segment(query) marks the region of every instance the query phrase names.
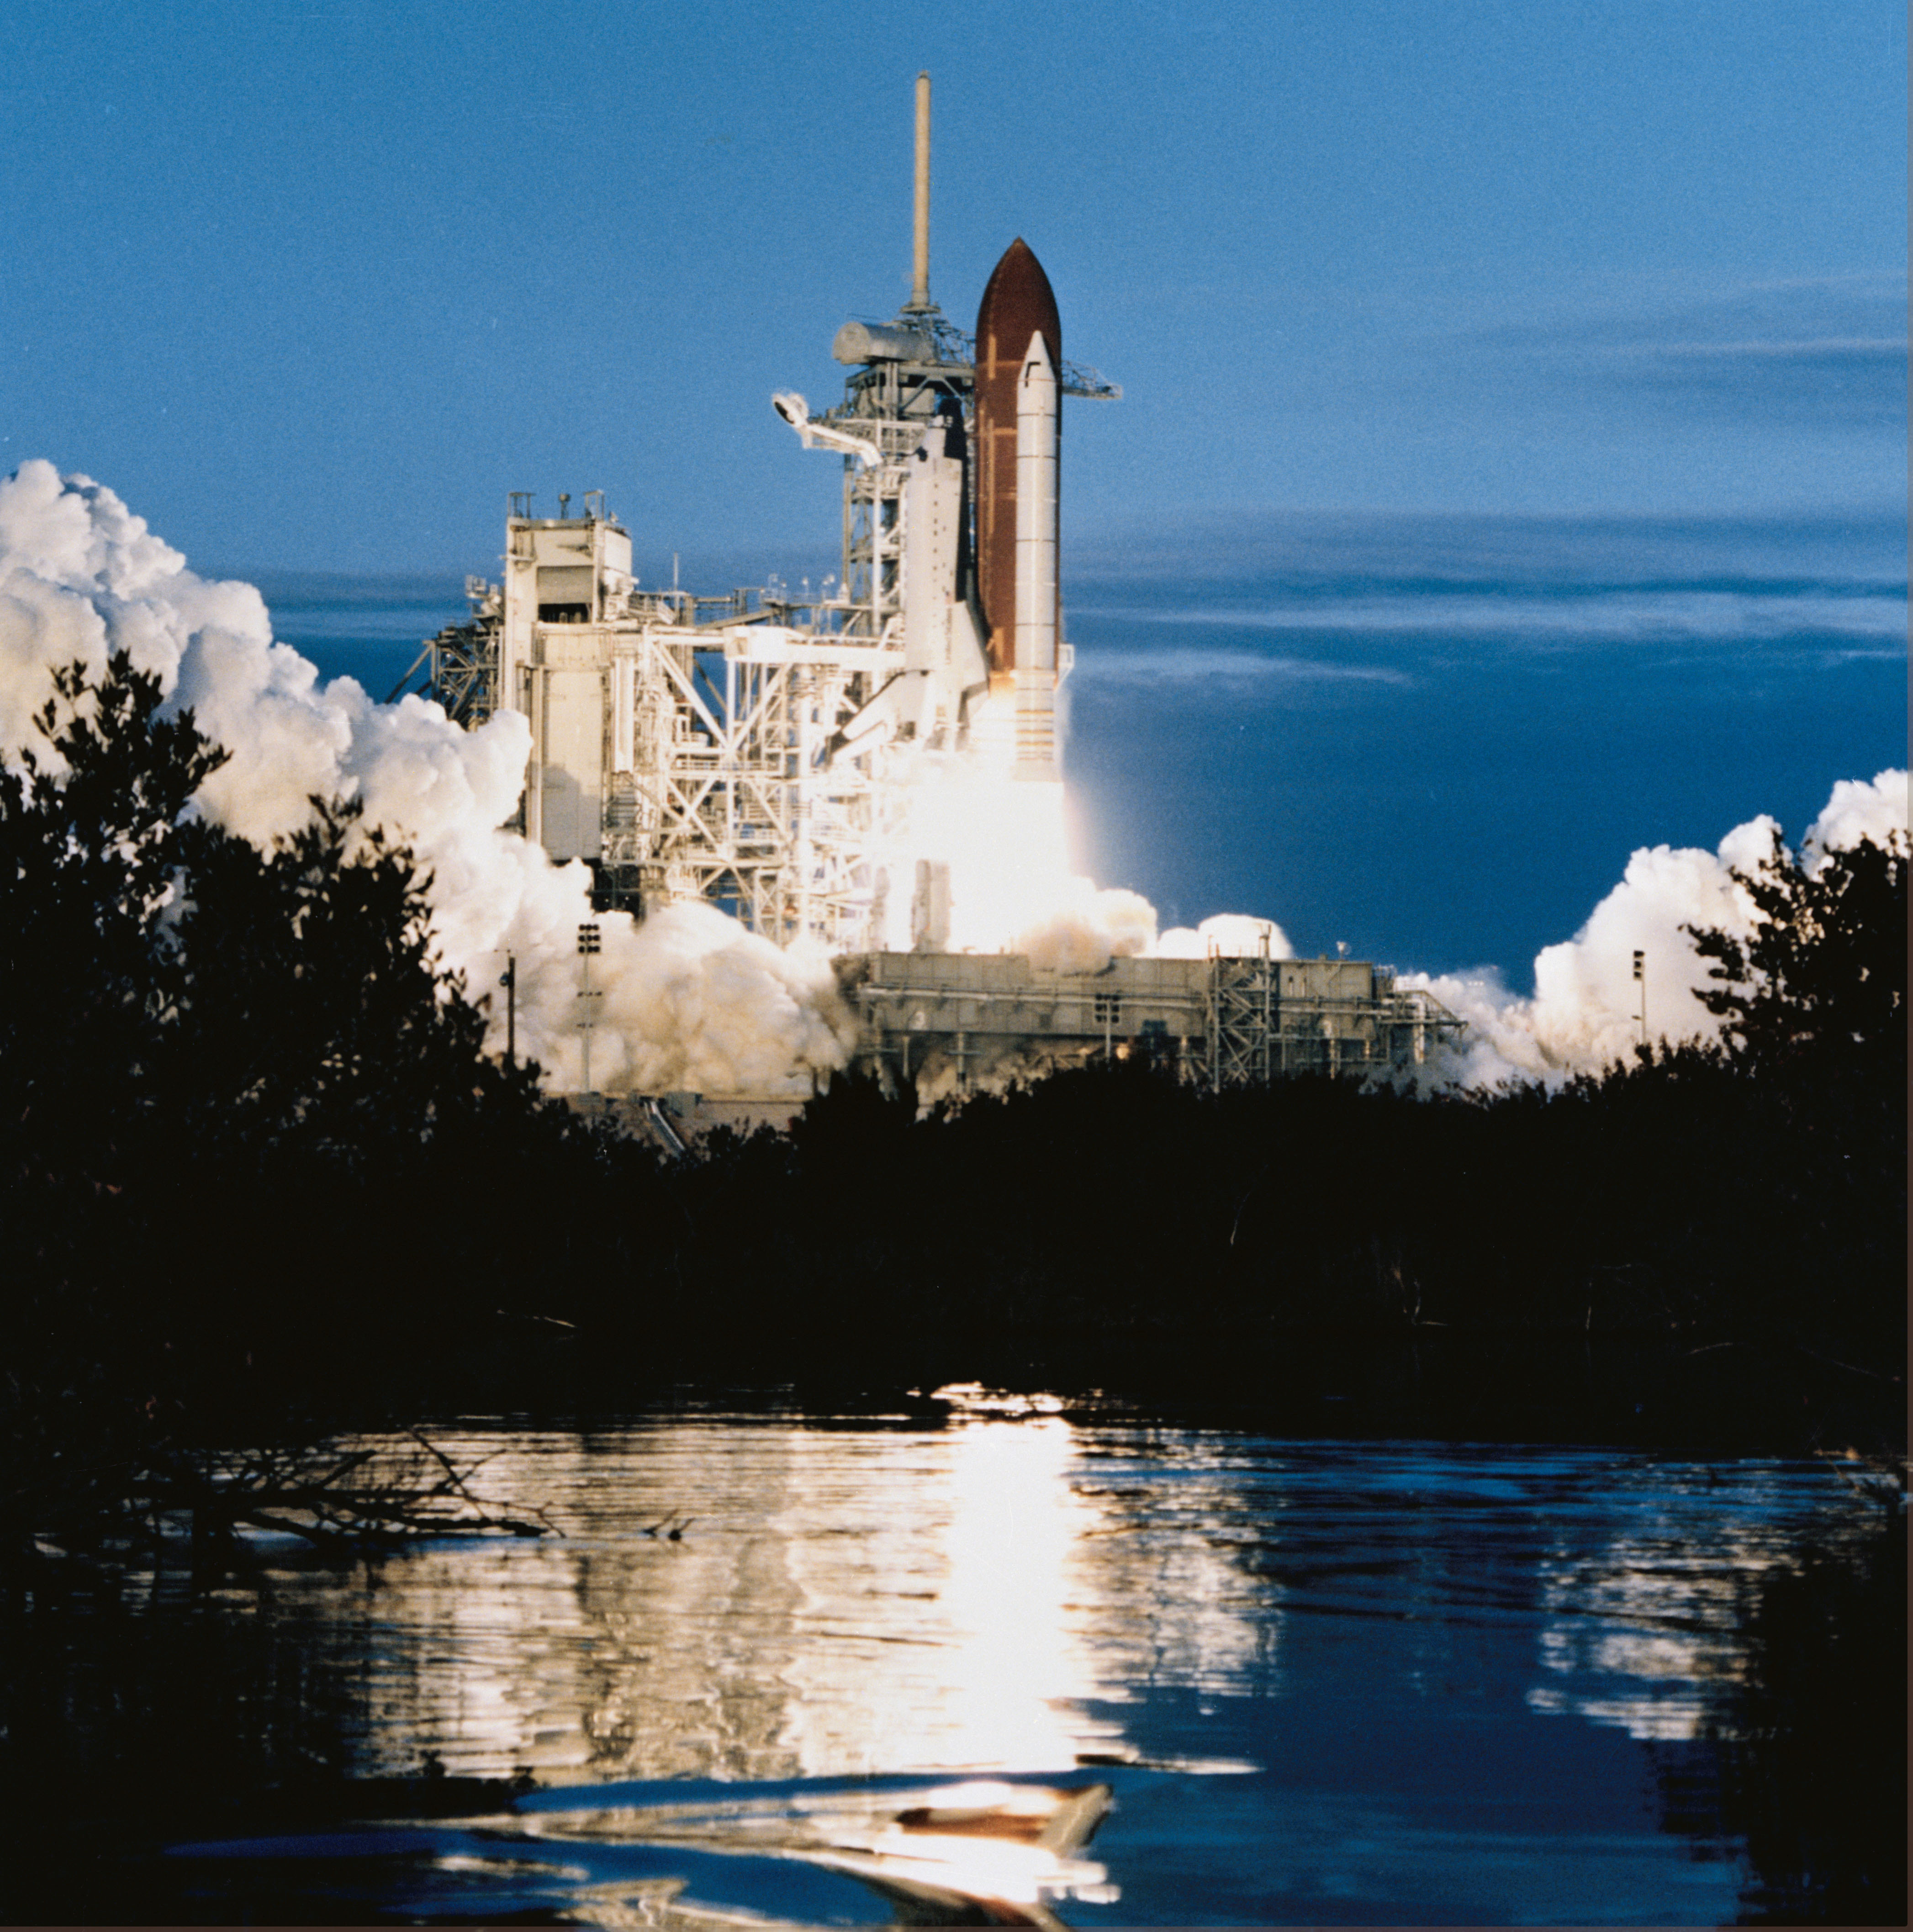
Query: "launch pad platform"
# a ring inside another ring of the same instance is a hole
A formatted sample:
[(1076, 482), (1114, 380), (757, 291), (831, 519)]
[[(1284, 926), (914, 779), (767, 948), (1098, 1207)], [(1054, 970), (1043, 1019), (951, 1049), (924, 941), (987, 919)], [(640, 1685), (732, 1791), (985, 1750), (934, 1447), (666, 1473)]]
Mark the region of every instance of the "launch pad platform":
[(1425, 1061), (1437, 1039), (1462, 1024), (1427, 992), (1397, 988), (1391, 969), (1352, 960), (1212, 956), (1206, 958), (1116, 958), (1094, 974), (1043, 970), (1023, 955), (911, 952), (851, 955), (836, 962), (839, 984), (860, 1021), (856, 1066), (893, 1087), (931, 1096), (960, 1095), (1008, 1078), (1146, 1053), (1185, 1080), (1212, 1090), (1308, 1072), (1356, 1077), (1407, 1070)]

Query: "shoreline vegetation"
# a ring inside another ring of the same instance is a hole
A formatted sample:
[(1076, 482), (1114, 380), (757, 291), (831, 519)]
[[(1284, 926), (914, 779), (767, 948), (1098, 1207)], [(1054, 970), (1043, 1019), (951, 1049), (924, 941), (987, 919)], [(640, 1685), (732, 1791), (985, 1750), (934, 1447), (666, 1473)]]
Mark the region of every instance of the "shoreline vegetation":
[(934, 1109), (841, 1078), (781, 1132), (716, 1133), (677, 1157), (581, 1118), (482, 1051), (484, 1016), (438, 967), (414, 865), (336, 802), (267, 854), (203, 822), (188, 801), (223, 755), (122, 658), (95, 687), (68, 673), (38, 722), (46, 746), (0, 777), (0, 1187), (14, 1291), (0, 1419), (7, 1453), (6, 1552), (156, 1507), (215, 1508), (206, 1470), (239, 1448), (281, 1454), (352, 1426), (411, 1424), (427, 1414), (624, 1408), (748, 1390), (758, 1402), (933, 1414), (938, 1385), (975, 1380), (1288, 1432), (1599, 1440), (1698, 1450), (1853, 1452), (1905, 1475), (1905, 839), (1805, 861), (1781, 844), (1743, 880), (1763, 913), (1752, 940), (1702, 933), (1722, 1042), (1641, 1049), (1632, 1063), (1565, 1084), (1416, 1095), (1309, 1078), (1209, 1095), (1136, 1056)]

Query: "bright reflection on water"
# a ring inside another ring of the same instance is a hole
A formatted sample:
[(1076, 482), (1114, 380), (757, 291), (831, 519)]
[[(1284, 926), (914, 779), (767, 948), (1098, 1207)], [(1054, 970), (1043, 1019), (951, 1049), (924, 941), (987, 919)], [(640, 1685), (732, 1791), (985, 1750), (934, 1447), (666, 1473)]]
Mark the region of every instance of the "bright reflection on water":
[[(1749, 1877), (1744, 1845), (1727, 1834), (1663, 1830), (1659, 1753), (1689, 1748), (1737, 1669), (1735, 1605), (1747, 1580), (1851, 1516), (1851, 1499), (1821, 1467), (1761, 1460), (1683, 1466), (1613, 1450), (1279, 1442), (1132, 1425), (1077, 1426), (1048, 1406), (958, 1401), (940, 1426), (748, 1418), (651, 1420), (596, 1435), (467, 1426), (436, 1438), (457, 1459), (488, 1458), (476, 1485), (492, 1497), (545, 1510), (563, 1536), (442, 1544), (344, 1570), (272, 1558), (270, 1618), (329, 1707), (355, 1775), (415, 1774), (428, 1758), (456, 1774), (539, 1780), (538, 1833), (561, 1834), (566, 1786), (613, 1824), (571, 1831), (579, 1843), (629, 1837), (657, 1780), (768, 1781), (1008, 1773), (1110, 1782), (1116, 1805), (1093, 1845), (1110, 1881), (1060, 1906), (1076, 1922), (1722, 1920)], [(489, 1868), (463, 1840), (439, 1846), (441, 1874)], [(509, 1887), (458, 1908), (501, 1915), (518, 1901)]]
[[(428, 1546), (381, 1567), (380, 1589), (356, 1604), (353, 1639), (377, 1684), (356, 1742), (368, 1772), (403, 1773), (429, 1750), (450, 1772), (478, 1776), (791, 1778), (911, 1771), (1053, 1771), (1084, 1757), (1134, 1757), (1123, 1707), (1147, 1688), (1242, 1694), (1271, 1689), (1283, 1593), (1245, 1570), (1230, 1520), (1255, 1506), (1230, 1465), (1182, 1443), (1077, 1429), (1054, 1413), (1010, 1418), (984, 1412), (938, 1431), (840, 1430), (754, 1421), (643, 1425), (605, 1437), (445, 1432), (435, 1438), (455, 1458), (485, 1456), (484, 1489), (543, 1508), (561, 1537)], [(302, 1572), (286, 1586), (335, 1596), (338, 1579)], [(1121, 1481), (1092, 1480), (1107, 1464)]]

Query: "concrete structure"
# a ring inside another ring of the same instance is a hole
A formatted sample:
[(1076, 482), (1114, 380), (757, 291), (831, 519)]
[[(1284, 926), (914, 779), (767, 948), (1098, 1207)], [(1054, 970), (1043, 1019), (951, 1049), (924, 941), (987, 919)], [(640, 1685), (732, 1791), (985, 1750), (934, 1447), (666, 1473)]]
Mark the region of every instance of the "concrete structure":
[(1163, 1060), (1183, 1078), (1212, 1090), (1308, 1072), (1358, 1077), (1420, 1064), (1440, 1034), (1461, 1024), (1425, 992), (1397, 990), (1390, 970), (1357, 961), (1215, 956), (1204, 959), (1116, 958), (1098, 974), (1071, 974), (1038, 970), (1021, 955), (874, 953), (839, 960), (838, 976), (862, 1024), (858, 1066), (892, 1086), (964, 1093), (981, 1083), (1146, 1051)]

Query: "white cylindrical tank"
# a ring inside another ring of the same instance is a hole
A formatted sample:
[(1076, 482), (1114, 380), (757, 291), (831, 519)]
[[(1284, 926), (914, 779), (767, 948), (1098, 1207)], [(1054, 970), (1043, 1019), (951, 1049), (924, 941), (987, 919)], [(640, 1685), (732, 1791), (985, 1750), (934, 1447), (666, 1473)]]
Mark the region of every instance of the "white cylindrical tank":
[(1041, 331), (1033, 333), (1019, 377), (1017, 392), (1014, 681), (1017, 710), (1015, 766), (1019, 776), (1050, 780), (1057, 776), (1055, 710), (1058, 652), (1058, 488), (1060, 393), (1056, 370)]
[(1057, 621), (1058, 478), (1059, 432), (1059, 392), (1055, 370), (1041, 332), (1032, 334), (1018, 383), (1017, 424), (1016, 573), (1016, 666), (1055, 671)]

